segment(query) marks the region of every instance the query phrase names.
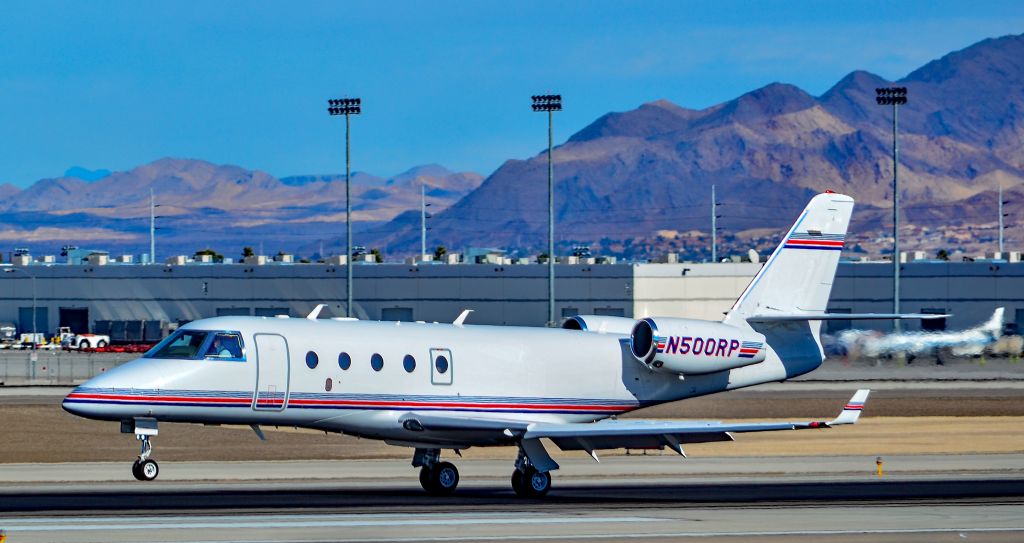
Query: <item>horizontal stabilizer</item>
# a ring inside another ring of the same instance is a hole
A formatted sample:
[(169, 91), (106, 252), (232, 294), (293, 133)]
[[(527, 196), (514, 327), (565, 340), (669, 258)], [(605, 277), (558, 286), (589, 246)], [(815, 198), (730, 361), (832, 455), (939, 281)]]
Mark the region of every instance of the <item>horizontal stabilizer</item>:
[(833, 426), (847, 424), (852, 424), (856, 423), (866, 403), (870, 390), (866, 389), (862, 389), (857, 391), (836, 419), (828, 423), (829, 426)]
[(949, 318), (951, 314), (931, 314), (911, 313), (905, 314), (883, 313), (798, 313), (788, 314), (781, 313), (777, 314), (771, 314), (755, 315), (747, 318), (747, 322), (783, 322), (806, 321), (849, 320), (902, 320), (921, 319), (925, 320), (932, 319)]

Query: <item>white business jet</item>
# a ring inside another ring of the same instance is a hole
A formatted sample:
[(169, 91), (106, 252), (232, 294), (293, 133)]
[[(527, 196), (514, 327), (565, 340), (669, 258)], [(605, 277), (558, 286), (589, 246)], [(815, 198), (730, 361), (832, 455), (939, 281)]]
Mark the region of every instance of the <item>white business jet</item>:
[(918, 318), (922, 315), (833, 315), (824, 313), (854, 203), (851, 197), (829, 192), (813, 197), (785, 238), (721, 322), (668, 318), (574, 317), (564, 329), (464, 325), (466, 312), (453, 324), (438, 324), (316, 319), (320, 306), (307, 318), (221, 317), (199, 320), (182, 327), (140, 358), (92, 379), (72, 391), (63, 402), (64, 409), (82, 417), (121, 422), (121, 432), (137, 434), (142, 450), (131, 471), (139, 481), (156, 479), (160, 468), (150, 456), (160, 422), (250, 425), (262, 439), (261, 425), (302, 427), (369, 438), (415, 449), (411, 465), (419, 468), (423, 489), (438, 495), (452, 494), (460, 480), (457, 468), (440, 457), (442, 449), (458, 451), (474, 446), (514, 446), (519, 448), (511, 483), (517, 495), (543, 497), (551, 487), (551, 471), (559, 468), (541, 441), (544, 437), (563, 450), (585, 450), (597, 459), (596, 449), (667, 447), (682, 455), (686, 444), (732, 440), (735, 433), (824, 428), (856, 422), (869, 391), (858, 390), (835, 420), (823, 422), (726, 423), (710, 421), (616, 420), (614, 416), (644, 407), (791, 378), (814, 370), (824, 360), (819, 335), (822, 319)]

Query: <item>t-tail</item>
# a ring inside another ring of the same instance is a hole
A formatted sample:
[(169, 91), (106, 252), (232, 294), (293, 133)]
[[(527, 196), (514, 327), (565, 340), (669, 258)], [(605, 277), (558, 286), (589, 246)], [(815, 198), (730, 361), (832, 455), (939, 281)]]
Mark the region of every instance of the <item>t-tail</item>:
[(768, 343), (785, 365), (790, 376), (813, 370), (824, 360), (820, 337), (821, 321), (832, 317), (825, 312), (854, 205), (853, 197), (827, 192), (813, 197), (765, 264), (733, 305), (723, 322), (742, 328), (751, 328), (765, 335)]

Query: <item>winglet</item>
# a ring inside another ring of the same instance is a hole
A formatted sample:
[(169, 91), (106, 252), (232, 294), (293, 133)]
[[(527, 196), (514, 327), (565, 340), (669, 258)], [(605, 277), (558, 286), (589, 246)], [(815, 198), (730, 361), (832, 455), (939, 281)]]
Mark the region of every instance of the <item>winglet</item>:
[(464, 309), (460, 314), (452, 323), (456, 326), (462, 326), (471, 312), (475, 311), (471, 309)]
[(328, 304), (318, 304), (305, 318), (309, 320), (316, 320), (321, 312)]
[(827, 424), (830, 426), (852, 424), (856, 423), (866, 403), (870, 390), (868, 389), (859, 389), (844, 407), (842, 411), (838, 417)]

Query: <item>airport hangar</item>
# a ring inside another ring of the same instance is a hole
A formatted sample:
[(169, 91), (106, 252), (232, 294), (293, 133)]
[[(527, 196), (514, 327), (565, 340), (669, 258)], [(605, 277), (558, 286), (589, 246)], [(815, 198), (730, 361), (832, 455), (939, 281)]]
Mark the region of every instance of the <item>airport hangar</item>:
[[(155, 341), (178, 323), (219, 315), (304, 316), (319, 303), (329, 304), (322, 317), (344, 317), (345, 271), (344, 265), (283, 263), (249, 264), (186, 263), (177, 265), (101, 264), (68, 265), (32, 263), (22, 266), (3, 266), (0, 275), (0, 321), (15, 323), (21, 333), (31, 332), (34, 293), (37, 331), (52, 334), (61, 326), (70, 326), (74, 332), (110, 333), (115, 340)], [(505, 264), (385, 264), (356, 264), (353, 283), (355, 315), (363, 319), (451, 322), (464, 309), (474, 309), (468, 324), (543, 326), (547, 315), (547, 267), (543, 265)], [(618, 263), (556, 265), (556, 312), (564, 317), (581, 314), (639, 317), (655, 315), (719, 320), (761, 266), (757, 263)], [(901, 275), (901, 310), (954, 314), (948, 321), (931, 321), (938, 328), (961, 329), (985, 321), (996, 306), (1006, 306), (1006, 322), (1024, 322), (1024, 264), (993, 260), (968, 262), (912, 261), (903, 265)], [(834, 312), (890, 312), (892, 308), (892, 265), (887, 262), (843, 262), (839, 267), (828, 310)], [(892, 325), (886, 321), (833, 321), (827, 324), (830, 332), (851, 327), (884, 329)], [(916, 330), (921, 324), (912, 320), (904, 326)]]

